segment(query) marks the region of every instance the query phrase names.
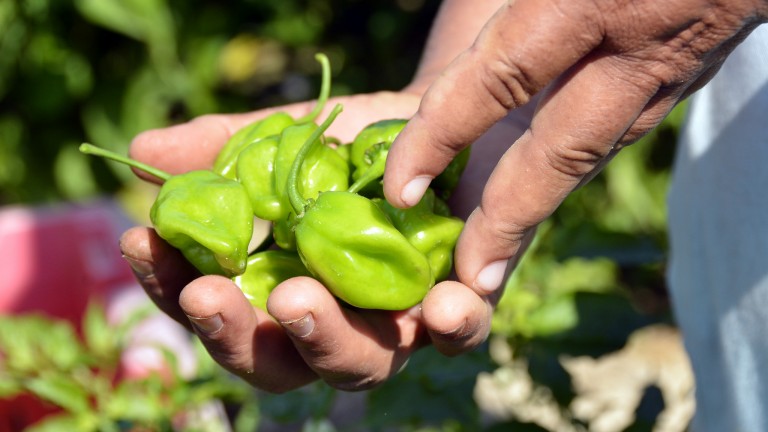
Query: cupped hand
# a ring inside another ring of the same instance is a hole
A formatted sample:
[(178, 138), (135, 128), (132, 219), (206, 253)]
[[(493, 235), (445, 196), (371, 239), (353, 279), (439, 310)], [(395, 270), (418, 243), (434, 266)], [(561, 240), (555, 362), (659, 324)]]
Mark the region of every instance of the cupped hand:
[[(268, 391), (281, 392), (299, 387), (319, 378), (340, 389), (359, 390), (374, 386), (397, 372), (414, 350), (431, 342), (447, 355), (462, 352), (484, 341), (488, 333), (492, 308), (490, 302), (455, 282), (445, 282), (435, 287), (421, 305), (406, 311), (390, 312), (344, 308), (316, 279), (295, 277), (278, 286), (268, 298), (268, 313), (251, 306), (239, 289), (226, 277), (202, 276), (150, 228), (136, 227), (122, 234), (121, 248), (142, 286), (160, 309), (196, 333), (218, 363), (255, 386)], [(143, 133), (133, 141), (130, 156), (172, 173), (210, 168), (218, 150), (237, 129), (275, 110), (264, 110), (255, 113), (234, 115), (208, 115), (184, 124)], [(327, 105), (343, 104), (345, 108), (327, 134), (349, 143), (366, 124), (386, 118), (410, 118), (417, 109), (420, 97), (416, 94), (384, 92), (332, 99)], [(302, 103), (279, 108), (298, 117), (310, 111), (313, 103)], [(459, 187), (456, 194), (477, 197), (476, 190), (467, 184)], [(488, 170), (470, 165), (467, 176), (482, 175)], [(486, 146), (487, 160), (495, 161), (498, 155), (488, 151), (493, 146)], [(474, 207), (478, 200), (470, 198), (466, 209)], [(504, 137), (511, 132), (502, 126)]]
[(523, 251), (535, 227), (552, 213), (570, 192), (593, 176), (622, 147), (633, 142), (657, 125), (676, 103), (700, 87), (713, 76), (731, 50), (768, 16), (768, 3), (763, 0), (736, 0), (713, 2), (704, 0), (628, 1), (606, 0), (515, 0), (504, 5), (485, 26), (472, 47), (457, 58), (427, 90), (418, 111), (391, 147), (384, 180), (385, 194), (391, 204), (405, 208), (418, 202), (428, 184), (459, 151), (479, 139), (490, 127), (540, 93), (540, 99), (529, 127), (521, 137), (506, 136), (507, 151), (501, 156), (482, 193), (480, 205), (471, 213), (456, 249), (456, 271), (460, 282), (480, 295), (494, 294)]

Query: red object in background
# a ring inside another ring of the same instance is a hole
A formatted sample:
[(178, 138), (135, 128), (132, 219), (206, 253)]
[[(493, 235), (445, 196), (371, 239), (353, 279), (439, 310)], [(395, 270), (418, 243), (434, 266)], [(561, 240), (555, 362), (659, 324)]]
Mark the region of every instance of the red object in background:
[[(71, 205), (41, 208), (11, 207), (0, 210), (0, 314), (9, 315), (35, 312), (70, 321), (78, 327), (88, 302), (95, 298), (104, 300), (110, 292), (135, 282), (130, 268), (122, 258), (118, 245), (119, 236), (122, 230), (129, 225), (120, 211), (110, 202), (99, 202), (87, 205)], [(0, 400), (0, 432), (20, 430), (52, 411), (52, 407), (27, 396), (8, 400)]]
[(14, 314), (38, 311), (56, 317), (78, 323), (89, 299), (95, 296), (102, 297), (116, 287), (134, 281), (130, 269), (121, 256), (118, 246), (119, 236), (125, 224), (119, 211), (107, 202), (85, 206), (69, 206), (35, 209), (16, 207), (0, 210), (0, 314)]

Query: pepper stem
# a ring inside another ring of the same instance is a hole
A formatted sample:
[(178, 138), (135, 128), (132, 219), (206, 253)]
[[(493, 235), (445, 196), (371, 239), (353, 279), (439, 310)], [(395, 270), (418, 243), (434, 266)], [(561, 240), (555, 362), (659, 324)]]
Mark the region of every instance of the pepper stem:
[(357, 193), (370, 183), (375, 180), (383, 176), (386, 167), (387, 151), (378, 152), (372, 163), (363, 173), (347, 190), (348, 192)]
[(342, 104), (337, 104), (323, 123), (314, 131), (301, 148), (293, 162), (287, 180), (287, 194), (292, 207), (297, 216), (301, 217), (304, 209), (308, 203), (301, 195), (298, 190), (298, 179), (301, 166), (315, 143), (328, 128), (343, 109)]
[(322, 72), (322, 77), (320, 93), (316, 104), (311, 112), (305, 116), (297, 119), (297, 123), (304, 123), (314, 121), (319, 115), (323, 109), (329, 97), (331, 82), (331, 75), (330, 64), (327, 56), (321, 52), (315, 55), (316, 60), (321, 64)]
[(128, 165), (128, 166), (136, 168), (160, 179), (164, 182), (171, 178), (171, 174), (156, 168), (116, 153), (93, 145), (88, 143), (84, 143), (79, 146), (79, 151), (82, 153), (101, 157)]

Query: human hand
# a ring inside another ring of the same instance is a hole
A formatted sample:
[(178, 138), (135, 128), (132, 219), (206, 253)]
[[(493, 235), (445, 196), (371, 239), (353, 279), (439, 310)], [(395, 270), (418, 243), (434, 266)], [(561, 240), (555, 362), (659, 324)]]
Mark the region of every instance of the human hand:
[[(342, 307), (320, 283), (310, 278), (294, 278), (278, 286), (269, 297), (268, 313), (251, 306), (242, 293), (229, 279), (217, 276), (202, 276), (151, 229), (137, 227), (126, 232), (121, 239), (121, 248), (141, 284), (160, 309), (187, 327), (195, 331), (216, 361), (255, 386), (269, 391), (280, 392), (301, 386), (319, 378), (338, 388), (351, 390), (366, 388), (381, 382), (399, 370), (414, 350), (428, 343), (433, 343), (446, 354), (461, 352), (485, 339), (492, 309), (484, 300), (465, 290), (457, 283), (445, 283), (429, 294), (422, 307), (400, 312), (358, 310)], [(186, 124), (143, 133), (133, 141), (130, 152), (132, 157), (172, 173), (209, 168), (219, 149), (235, 131), (252, 120), (268, 115), (273, 109), (249, 114), (205, 116)], [(327, 134), (349, 143), (366, 124), (385, 118), (408, 118), (415, 112), (419, 102), (418, 94), (381, 92), (374, 94), (332, 99), (328, 105), (343, 104), (345, 109)], [(312, 104), (306, 103), (280, 108), (297, 117), (310, 111)], [(470, 165), (467, 174), (487, 172), (487, 168), (474, 168)], [(471, 186), (459, 186), (456, 194), (471, 193)], [(431, 317), (436, 326), (426, 326), (424, 316)], [(497, 161), (497, 155), (489, 154), (486, 160)]]
[(551, 2), (520, 0), (507, 2), (485, 26), (472, 48), (456, 59), (428, 89), (418, 111), (391, 147), (384, 180), (386, 198), (397, 207), (409, 207), (418, 201), (428, 184), (458, 152), (481, 136), (489, 127), (539, 93), (541, 98), (529, 128), (520, 138), (508, 137), (508, 150), (500, 159), (484, 189), (480, 205), (469, 218), (456, 249), (456, 272), (465, 289), (479, 296), (496, 295), (506, 273), (512, 270), (534, 228), (552, 213), (571, 191), (594, 176), (621, 148), (633, 142), (657, 125), (676, 103), (708, 82), (734, 47), (768, 16), (768, 1), (742, 0), (715, 2), (692, 0), (623, 2), (615, 1), (558, 0)]

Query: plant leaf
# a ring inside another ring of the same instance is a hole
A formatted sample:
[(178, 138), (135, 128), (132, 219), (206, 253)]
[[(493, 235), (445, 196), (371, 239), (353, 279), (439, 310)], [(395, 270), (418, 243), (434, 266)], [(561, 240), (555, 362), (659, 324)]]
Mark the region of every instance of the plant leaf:
[(31, 378), (24, 383), (26, 388), (37, 396), (69, 411), (78, 414), (87, 413), (90, 409), (89, 396), (86, 390), (70, 377), (63, 375), (46, 375), (36, 378)]

